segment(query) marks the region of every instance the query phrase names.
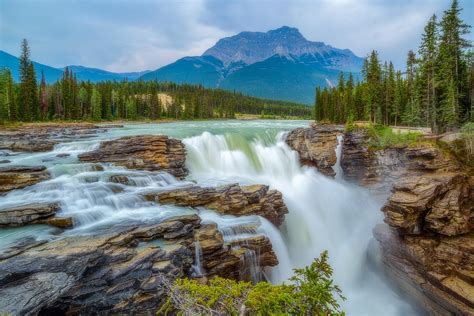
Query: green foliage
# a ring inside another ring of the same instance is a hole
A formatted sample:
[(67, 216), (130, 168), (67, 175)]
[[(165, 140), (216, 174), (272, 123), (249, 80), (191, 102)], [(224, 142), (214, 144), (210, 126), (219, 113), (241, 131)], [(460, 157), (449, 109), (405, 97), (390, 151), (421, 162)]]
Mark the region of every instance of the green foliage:
[(462, 126), (461, 131), (460, 129), (461, 135), (461, 137), (464, 142), (464, 145), (466, 149), (467, 155), (468, 153), (469, 158), (474, 158), (474, 122), (469, 122)]
[(267, 282), (260, 282), (255, 285), (247, 282), (237, 281), (217, 277), (210, 280), (208, 284), (201, 284), (197, 280), (187, 279), (178, 279), (170, 286), (168, 299), (158, 312), (166, 314), (177, 310), (178, 314), (209, 315), (213, 314), (236, 315), (325, 315), (344, 315), (336, 298), (344, 299), (340, 288), (332, 283), (332, 269), (328, 263), (328, 253), (325, 251), (307, 267), (300, 269), (295, 269), (294, 274), (290, 279), (288, 284), (274, 285)]
[(415, 144), (420, 141), (421, 133), (409, 131), (405, 133), (394, 132), (392, 128), (384, 126), (378, 125), (373, 126), (368, 126), (369, 137), (369, 148), (376, 149), (382, 149), (390, 147), (403, 146), (410, 146)]

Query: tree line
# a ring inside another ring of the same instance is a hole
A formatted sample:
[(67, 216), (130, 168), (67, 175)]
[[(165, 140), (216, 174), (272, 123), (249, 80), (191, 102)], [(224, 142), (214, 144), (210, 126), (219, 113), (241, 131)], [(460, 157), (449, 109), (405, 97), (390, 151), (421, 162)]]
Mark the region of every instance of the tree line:
[(315, 111), (316, 120), (328, 120), (339, 123), (355, 120), (367, 120), (377, 124), (392, 125), (427, 126), (438, 132), (461, 125), (466, 122), (474, 121), (474, 63), (473, 52), (468, 50), (472, 44), (463, 37), (469, 33), (470, 26), (464, 23), (460, 17), (461, 9), (457, 0), (453, 0), (449, 9), (445, 11), (440, 22), (435, 15), (430, 18), (424, 29), (418, 54), (412, 51), (408, 52), (405, 72), (395, 70), (392, 62), (381, 63), (377, 52), (373, 51), (366, 59), (362, 71), (362, 80), (356, 83), (351, 75), (346, 79), (341, 73), (337, 87), (323, 88), (316, 88)]
[(194, 119), (235, 118), (236, 113), (281, 117), (291, 117), (310, 118), (312, 114), (312, 108), (301, 104), (250, 97), (237, 92), (226, 91), (219, 89), (209, 89), (199, 85), (177, 84), (167, 82), (147, 81), (107, 81), (96, 83), (92, 83), (88, 81), (78, 81), (74, 73), (66, 67), (61, 78), (53, 84), (47, 84), (43, 73), (38, 86), (33, 64), (30, 59), (30, 51), (27, 40), (23, 40), (19, 67), (20, 75), (20, 83), (15, 83), (9, 69), (1, 69), (0, 74), (0, 121), (20, 122), (58, 120), (92, 120), (96, 121), (122, 119), (132, 120), (170, 118), (177, 119)]

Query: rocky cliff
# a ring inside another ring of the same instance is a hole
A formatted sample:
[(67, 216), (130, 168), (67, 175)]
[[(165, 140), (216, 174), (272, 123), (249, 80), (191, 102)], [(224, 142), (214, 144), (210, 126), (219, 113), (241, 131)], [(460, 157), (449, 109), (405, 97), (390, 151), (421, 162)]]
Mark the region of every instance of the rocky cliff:
[(370, 148), (367, 131), (362, 128), (345, 133), (344, 139), (341, 165), (348, 179), (381, 192), (391, 189), (391, 194), (382, 209), (387, 225), (381, 224), (374, 228), (374, 235), (379, 242), (386, 271), (407, 297), (429, 314), (438, 315), (474, 315), (474, 256), (474, 174), (465, 172), (461, 165), (448, 153), (442, 151), (433, 143), (426, 142), (411, 146), (399, 146), (394, 148), (378, 149)]
[(291, 131), (288, 135), (286, 141), (289, 146), (294, 150), (298, 152), (301, 164), (315, 167), (322, 173), (329, 176), (334, 177), (335, 173), (332, 167), (336, 164), (336, 148), (338, 143), (337, 136), (341, 134), (343, 130), (342, 126), (313, 124), (308, 128), (298, 128)]

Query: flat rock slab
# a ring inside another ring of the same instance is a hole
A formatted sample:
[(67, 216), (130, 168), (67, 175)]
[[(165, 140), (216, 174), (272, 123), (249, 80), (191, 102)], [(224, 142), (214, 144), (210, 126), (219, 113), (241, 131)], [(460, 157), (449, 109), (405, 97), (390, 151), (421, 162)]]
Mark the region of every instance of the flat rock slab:
[(13, 166), (9, 167), (0, 167), (0, 194), (13, 190), (17, 189), (21, 189), (39, 182), (50, 179), (50, 175), (45, 166)]
[(57, 203), (47, 203), (45, 204), (37, 203), (22, 205), (4, 209), (0, 209), (0, 227), (16, 227), (31, 224), (45, 224), (61, 228), (68, 228), (73, 226), (73, 222), (72, 218), (66, 217), (56, 217), (56, 213), (61, 209)]
[(186, 152), (184, 144), (179, 140), (163, 135), (144, 135), (140, 136), (132, 136), (124, 137), (114, 140), (102, 142), (97, 150), (81, 154), (78, 156), (81, 161), (88, 162), (101, 162), (112, 163), (132, 169), (167, 172), (180, 179), (184, 178), (188, 172), (185, 166)]
[(160, 203), (173, 204), (181, 206), (204, 207), (214, 210), (222, 214), (228, 214), (237, 216), (252, 215), (258, 215), (264, 217), (277, 226), (281, 225), (284, 220), (284, 216), (288, 213), (288, 209), (284, 203), (282, 195), (279, 191), (271, 190), (265, 185), (240, 186), (237, 184), (233, 184), (216, 188), (210, 187), (203, 187), (195, 186), (175, 189), (170, 191), (150, 192), (145, 194), (145, 198), (150, 201), (155, 201)]
[(97, 133), (103, 132), (110, 128), (124, 127), (121, 125), (109, 125), (99, 126), (88, 123), (68, 123), (64, 124), (56, 123), (54, 124), (26, 124), (20, 127), (16, 128), (0, 129), (0, 149), (6, 149), (14, 151), (27, 152), (44, 152), (53, 150), (55, 145), (61, 142), (67, 142), (76, 139), (81, 139), (95, 137)]

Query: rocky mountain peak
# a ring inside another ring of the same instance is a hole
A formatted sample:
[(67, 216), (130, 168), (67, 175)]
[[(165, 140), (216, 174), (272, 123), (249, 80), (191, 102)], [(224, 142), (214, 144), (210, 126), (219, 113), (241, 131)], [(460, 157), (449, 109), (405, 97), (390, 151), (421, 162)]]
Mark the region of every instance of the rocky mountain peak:
[(205, 52), (202, 56), (212, 56), (222, 61), (224, 65), (228, 65), (232, 63), (241, 62), (248, 65), (265, 60), (274, 55), (293, 56), (320, 54), (331, 52), (339, 52), (343, 54), (347, 54), (347, 52), (333, 48), (321, 42), (316, 42), (308, 41), (300, 32), (297, 28), (286, 26), (281, 27), (267, 32), (242, 32), (234, 36), (224, 38), (220, 40), (212, 47)]

